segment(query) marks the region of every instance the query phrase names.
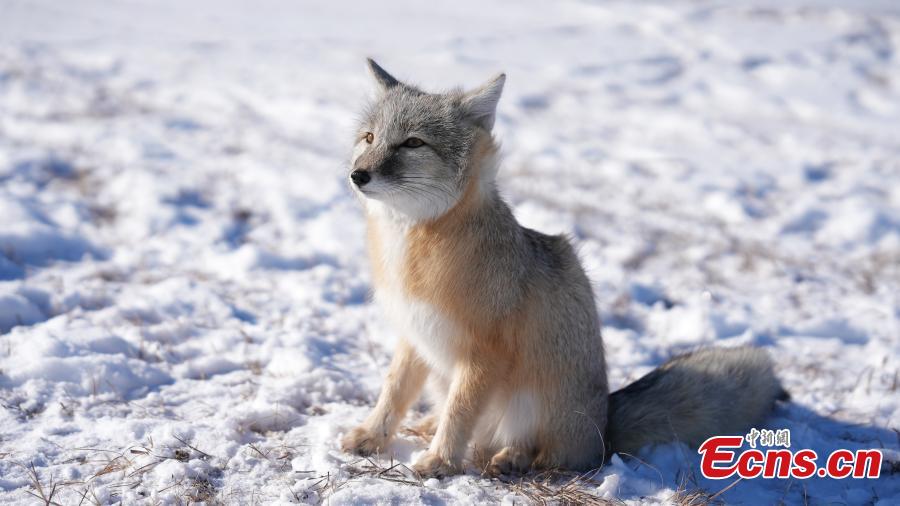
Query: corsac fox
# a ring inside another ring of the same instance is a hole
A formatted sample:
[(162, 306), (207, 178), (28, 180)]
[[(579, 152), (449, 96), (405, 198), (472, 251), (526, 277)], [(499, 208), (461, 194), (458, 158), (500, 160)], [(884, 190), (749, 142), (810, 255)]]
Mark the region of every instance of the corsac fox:
[(367, 61), (378, 87), (377, 99), (366, 110), (356, 136), (349, 179), (364, 205), (376, 300), (401, 337), (376, 406), (363, 423), (345, 435), (341, 446), (348, 452), (371, 454), (384, 449), (427, 382), (434, 408), (419, 428), (432, 437), (428, 450), (413, 467), (422, 476), (444, 476), (460, 472), (470, 444), (475, 464), (490, 474), (521, 472), (534, 468), (584, 469), (601, 465), (612, 452), (633, 453), (646, 444), (679, 440), (695, 446), (711, 435), (732, 434), (759, 422), (783, 393), (767, 353), (753, 348), (709, 349), (677, 357), (617, 393), (609, 393), (601, 331), (591, 286), (574, 250), (565, 237), (548, 235), (521, 226), (497, 191), (498, 145), (491, 133), (505, 78), (502, 73), (475, 90), (428, 93), (394, 78), (372, 60)]

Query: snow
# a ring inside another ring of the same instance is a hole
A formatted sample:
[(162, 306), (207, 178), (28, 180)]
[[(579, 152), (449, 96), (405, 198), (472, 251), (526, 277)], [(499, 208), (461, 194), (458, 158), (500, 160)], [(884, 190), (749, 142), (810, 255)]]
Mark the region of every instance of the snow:
[[(900, 499), (900, 379), (900, 9), (892, 2), (777, 1), (632, 3), (420, 2), (229, 2), (8, 0), (0, 19), (0, 503), (34, 503), (35, 479), (61, 503), (177, 503), (191, 500), (232, 503), (521, 503), (521, 488), (469, 474), (417, 484), (400, 466), (379, 478), (365, 469), (411, 463), (425, 443), (403, 433), (383, 457), (369, 463), (339, 452), (338, 437), (364, 417), (376, 397), (395, 337), (370, 301), (362, 213), (344, 182), (355, 116), (371, 91), (363, 57), (372, 55), (391, 72), (431, 89), (477, 85), (502, 69), (509, 76), (496, 127), (505, 155), (500, 187), (524, 225), (571, 235), (595, 286), (613, 387), (623, 386), (676, 353), (702, 346), (752, 344), (768, 349), (794, 402), (778, 407), (766, 426), (791, 429), (794, 449), (883, 448), (888, 464), (880, 480), (743, 480), (716, 498), (732, 503), (899, 503)], [(630, 503), (674, 501), (677, 490), (718, 492), (732, 483), (702, 479), (695, 452), (674, 443), (647, 450), (639, 460), (617, 458), (580, 486), (585, 492)]]

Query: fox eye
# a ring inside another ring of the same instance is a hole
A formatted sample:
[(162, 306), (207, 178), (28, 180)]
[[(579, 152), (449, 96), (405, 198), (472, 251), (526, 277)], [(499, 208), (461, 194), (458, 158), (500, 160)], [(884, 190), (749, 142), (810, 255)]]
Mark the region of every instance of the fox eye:
[(374, 134), (370, 132), (367, 132), (365, 136), (365, 142), (371, 145), (374, 139)]
[(418, 138), (414, 137), (410, 137), (401, 145), (409, 148), (417, 148), (423, 146), (425, 142)]

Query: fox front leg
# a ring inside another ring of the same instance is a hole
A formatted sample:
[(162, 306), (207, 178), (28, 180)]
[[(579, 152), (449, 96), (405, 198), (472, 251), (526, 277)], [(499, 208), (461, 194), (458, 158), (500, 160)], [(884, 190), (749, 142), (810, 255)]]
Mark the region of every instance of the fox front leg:
[(458, 364), (436, 432), (427, 452), (418, 460), (413, 468), (421, 477), (441, 477), (459, 473), (462, 469), (462, 460), (479, 415), (489, 395), (492, 377), (487, 368), (480, 364), (470, 362)]
[(427, 366), (416, 353), (410, 344), (401, 338), (377, 402), (373, 410), (361, 425), (353, 429), (342, 439), (341, 446), (344, 451), (361, 455), (369, 455), (378, 453), (384, 449), (396, 431), (399, 424), (410, 406), (419, 396), (429, 371)]

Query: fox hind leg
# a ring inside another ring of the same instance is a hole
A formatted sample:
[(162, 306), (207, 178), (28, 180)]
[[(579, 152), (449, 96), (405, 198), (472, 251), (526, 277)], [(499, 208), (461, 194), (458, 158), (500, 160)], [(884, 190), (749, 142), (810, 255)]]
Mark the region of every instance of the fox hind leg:
[(555, 468), (560, 467), (575, 470), (586, 470), (601, 466), (605, 456), (604, 437), (606, 413), (605, 398), (585, 408), (561, 409), (561, 415), (551, 419), (547, 425), (543, 427), (539, 437), (540, 447), (534, 462), (535, 468)]

